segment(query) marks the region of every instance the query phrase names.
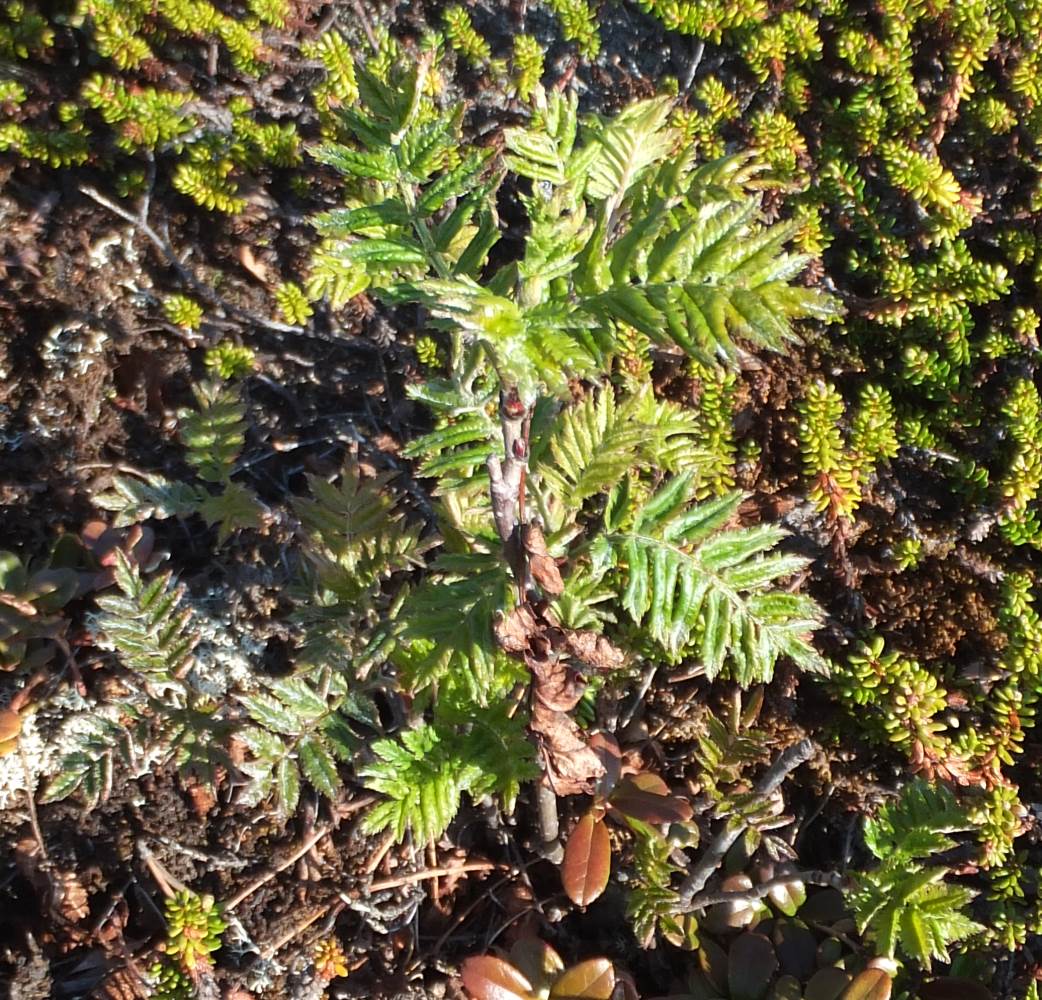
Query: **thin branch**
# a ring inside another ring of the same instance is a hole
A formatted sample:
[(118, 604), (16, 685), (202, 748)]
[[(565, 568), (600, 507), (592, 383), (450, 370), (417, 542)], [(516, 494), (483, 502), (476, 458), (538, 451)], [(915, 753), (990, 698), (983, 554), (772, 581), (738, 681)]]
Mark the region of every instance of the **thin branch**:
[[(141, 213), (134, 214), (88, 185), (80, 185), (80, 192), (133, 226), (146, 237), (176, 271), (180, 279), (211, 306), (222, 310), (229, 316), (241, 322), (264, 328), (269, 331), (320, 340), (329, 343), (330, 339), (303, 327), (279, 322), (236, 306), (226, 301), (203, 282), (198, 279), (176, 254), (168, 239), (158, 233), (148, 221), (144, 214), (148, 202), (143, 203)], [(380, 347), (362, 338), (341, 336), (336, 338), (378, 353)]]
[(515, 529), (522, 515), (519, 505), (521, 485), (528, 462), (528, 449), (525, 433), (529, 409), (522, 403), (514, 389), (504, 389), (501, 394), (500, 416), (505, 452), (505, 456), (502, 460), (496, 455), (489, 456), (487, 462), (491, 483), (490, 490), (494, 516), (498, 533), (505, 547), (513, 544)]
[[(744, 832), (748, 825), (745, 820), (738, 817), (730, 817), (725, 828), (718, 833), (702, 855), (679, 889), (679, 912), (686, 912), (691, 909), (692, 900), (703, 890), (709, 879), (721, 864), (728, 851)], [(777, 791), (790, 773), (813, 756), (814, 746), (811, 740), (805, 739), (785, 750), (752, 788), (753, 794), (764, 799)]]
[(374, 881), (367, 886), (366, 893), (374, 893), (436, 878), (471, 872), (491, 871), (508, 867), (494, 862), (469, 862), (464, 864), (431, 869), (425, 869), (399, 876)]
[(759, 901), (770, 893), (773, 889), (790, 885), (795, 882), (801, 882), (806, 885), (817, 885), (843, 889), (847, 883), (845, 878), (838, 873), (815, 870), (797, 871), (771, 879), (747, 890), (726, 891), (701, 893), (694, 897), (687, 906), (688, 910), (698, 910), (722, 903), (751, 903)]
[[(23, 747), (19, 745), (18, 750), (25, 777), (25, 792), (31, 829), (37, 842), (42, 860), (45, 865), (50, 862), (37, 812), (35, 799), (37, 776), (31, 769)], [(11, 710), (17, 711), (17, 708)]]
[(324, 824), (319, 827), (288, 857), (258, 878), (239, 893), (222, 905), (223, 912), (231, 912), (248, 897), (263, 886), (281, 872), (293, 865), (319, 842), (333, 830), (333, 824)]
[(165, 897), (172, 898), (176, 892), (187, 892), (187, 886), (171, 874), (156, 858), (142, 838), (136, 841), (137, 850), (142, 860)]
[(333, 907), (340, 904), (331, 904), (318, 908), (301, 921), (295, 924), (288, 930), (282, 934), (274, 941), (262, 947), (260, 953), (262, 959), (269, 961), (289, 943), (315, 923), (321, 918), (327, 915)]

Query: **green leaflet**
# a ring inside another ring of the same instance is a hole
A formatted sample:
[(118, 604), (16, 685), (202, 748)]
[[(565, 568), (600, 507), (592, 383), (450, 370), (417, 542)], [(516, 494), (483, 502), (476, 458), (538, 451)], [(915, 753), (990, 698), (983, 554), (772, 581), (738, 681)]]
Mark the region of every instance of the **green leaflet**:
[(679, 652), (692, 638), (707, 677), (713, 679), (728, 665), (734, 678), (743, 686), (770, 680), (778, 657), (790, 656), (803, 668), (824, 673), (825, 663), (809, 643), (809, 633), (820, 626), (820, 611), (810, 598), (765, 589), (807, 565), (802, 557), (770, 553), (785, 534), (773, 526), (722, 530), (739, 506), (740, 495), (734, 494), (699, 505), (690, 506), (694, 477), (691, 473), (673, 477), (636, 512), (630, 527), (610, 528), (605, 537), (626, 583), (620, 600), (636, 624), (645, 624), (650, 635), (671, 653)]
[(956, 845), (948, 834), (973, 827), (946, 788), (917, 780), (904, 787), (898, 800), (882, 807), (876, 817), (865, 822), (865, 843), (881, 862), (877, 869), (857, 875), (851, 899), (860, 930), (873, 933), (881, 953), (893, 958), (899, 951), (930, 969), (932, 960), (949, 961), (949, 946), (985, 929), (964, 913), (976, 893), (964, 887), (944, 882), (949, 869), (939, 864), (928, 868), (923, 861)]
[[(358, 717), (361, 704), (356, 693), (350, 692), (342, 676), (326, 673), (314, 681), (297, 675), (270, 682), (265, 691), (237, 696), (253, 724), (240, 734), (250, 754), (241, 771), (251, 780), (243, 794), (244, 802), (255, 804), (270, 798), (283, 816), (290, 816), (296, 808), (302, 784), (305, 780), (323, 796), (335, 800), (342, 786), (337, 760), (350, 760), (358, 748), (359, 740), (350, 726), (350, 719)], [(362, 713), (368, 726), (375, 721), (375, 710), (368, 704)]]
[(503, 799), (506, 810), (511, 812), (521, 783), (537, 774), (532, 748), (525, 736), (523, 723), (507, 714), (502, 706), (488, 710), (480, 710), (453, 725), (423, 725), (403, 732), (398, 739), (382, 739), (372, 746), (375, 759), (360, 770), (367, 787), (388, 797), (367, 815), (364, 826), (373, 833), (390, 828), (401, 841), (410, 830), (416, 841), (422, 844), (441, 835), (455, 816), (463, 792), (476, 796), (496, 793)]

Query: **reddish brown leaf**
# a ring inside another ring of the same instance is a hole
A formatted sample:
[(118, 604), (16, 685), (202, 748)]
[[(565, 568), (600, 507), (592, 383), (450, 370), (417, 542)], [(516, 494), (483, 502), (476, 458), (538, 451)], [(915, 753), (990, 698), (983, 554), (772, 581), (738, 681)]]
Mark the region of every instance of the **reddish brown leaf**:
[(557, 796), (592, 793), (594, 782), (604, 774), (604, 768), (595, 752), (588, 747), (579, 727), (567, 714), (547, 708), (537, 700), (533, 705), (529, 727), (538, 738), (546, 767), (547, 779)]
[(489, 955), (467, 958), (462, 965), (461, 976), (465, 988), (475, 1000), (532, 1000), (533, 993), (531, 984), (521, 972), (505, 960)]
[(531, 671), (533, 679), (533, 693), (536, 700), (550, 709), (567, 713), (579, 703), (586, 688), (586, 683), (564, 663), (558, 660), (541, 660), (531, 656), (526, 656), (525, 661)]
[(882, 969), (869, 968), (858, 975), (850, 984), (842, 995), (841, 1000), (889, 1000), (892, 990), (892, 980), (890, 975)]
[(611, 864), (611, 847), (608, 829), (603, 821), (591, 812), (582, 817), (568, 839), (561, 868), (563, 886), (569, 898), (579, 906), (587, 906), (602, 894), (608, 882)]
[(510, 950), (510, 958), (515, 967), (527, 978), (536, 991), (548, 989), (564, 970), (565, 966), (560, 956), (554, 948), (535, 937), (524, 937), (517, 941)]
[(612, 794), (609, 803), (611, 808), (621, 814), (650, 824), (685, 822), (693, 816), (693, 810), (688, 802), (669, 793), (668, 787), (658, 776), (645, 772), (637, 775), (629, 776), (620, 783)]
[(628, 778), (628, 783), (645, 792), (663, 796), (671, 794), (669, 787), (660, 776), (650, 771), (639, 771)]
[(0, 711), (0, 744), (16, 740), (20, 734), (21, 730), (21, 719), (18, 713), (8, 708), (2, 708)]
[(550, 993), (551, 1000), (610, 1000), (615, 986), (615, 974), (611, 962), (604, 957), (585, 961), (569, 968), (556, 982)]
[(523, 653), (528, 650), (532, 636), (538, 632), (540, 627), (531, 609), (526, 603), (515, 608), (508, 614), (494, 624), (493, 629), (497, 642), (503, 650), (509, 653)]
[(994, 1000), (994, 995), (991, 990), (974, 980), (958, 977), (944, 977), (922, 985), (919, 990), (919, 1000)]
[(732, 1000), (760, 1000), (764, 996), (777, 968), (777, 959), (770, 941), (761, 934), (746, 932), (734, 939), (729, 950), (728, 967), (729, 994)]
[(614, 737), (607, 733), (599, 732), (592, 735), (589, 740), (589, 747), (597, 756), (605, 770), (604, 776), (598, 783), (598, 793), (608, 795), (620, 781), (622, 770), (622, 757), (620, 748)]
[(620, 786), (612, 796), (609, 805), (613, 812), (620, 815), (615, 818), (631, 818), (647, 824), (658, 824), (680, 822), (686, 822), (694, 813), (686, 801), (673, 796), (662, 796)]
[(545, 539), (541, 527), (533, 522), (521, 526), (521, 540), (528, 556), (529, 568), (532, 577), (546, 595), (553, 597), (559, 596), (564, 591), (564, 584), (556, 563), (548, 553)]
[(608, 671), (622, 667), (625, 662), (625, 654), (602, 635), (589, 631), (567, 632), (565, 639), (567, 647), (572, 656), (597, 671)]

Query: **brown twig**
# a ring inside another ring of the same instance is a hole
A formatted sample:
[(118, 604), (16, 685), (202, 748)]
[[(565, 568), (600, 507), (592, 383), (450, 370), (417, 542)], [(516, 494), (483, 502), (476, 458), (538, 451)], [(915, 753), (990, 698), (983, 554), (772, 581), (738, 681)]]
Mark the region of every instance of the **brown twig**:
[(492, 862), (470, 862), (459, 865), (443, 867), (434, 869), (422, 869), (418, 871), (375, 881), (369, 884), (366, 890), (370, 893), (374, 893), (436, 878), (455, 875), (464, 873), (496, 870), (507, 866)]
[(282, 935), (273, 942), (261, 948), (260, 953), (263, 960), (270, 960), (291, 941), (306, 930), (321, 918), (327, 915), (335, 906), (340, 906), (339, 902), (321, 907)]
[(36, 777), (31, 770), (23, 748), (20, 744), (18, 750), (25, 776), (25, 789), (30, 825), (39, 848), (42, 860), (45, 864), (49, 862), (49, 858), (39, 821), (35, 803)]
[(223, 912), (231, 912), (247, 898), (270, 881), (280, 873), (293, 865), (334, 829), (332, 824), (324, 824), (314, 830), (310, 836), (288, 857), (256, 879), (240, 892), (222, 905)]
[[(148, 221), (143, 212), (134, 214), (88, 185), (80, 185), (80, 192), (133, 226), (150, 241), (177, 273), (180, 279), (211, 306), (223, 310), (227, 315), (240, 321), (278, 333), (287, 334), (330, 342), (328, 338), (304, 327), (278, 322), (229, 303), (196, 277), (177, 255), (168, 239), (158, 233)], [(345, 337), (341, 335), (337, 339), (378, 352), (378, 346), (360, 337)]]
[(136, 843), (136, 848), (142, 860), (148, 869), (154, 880), (166, 898), (172, 898), (176, 892), (183, 892), (188, 889), (183, 883), (166, 870), (164, 866), (159, 862), (143, 840), (139, 839)]
[(381, 841), (364, 866), (363, 869), (366, 874), (372, 874), (382, 862), (396, 841), (394, 831), (388, 830), (384, 835)]
[(487, 462), (491, 482), (490, 489), (494, 517), (498, 533), (505, 547), (513, 545), (515, 532), (520, 517), (519, 502), (521, 486), (528, 459), (527, 442), (525, 436), (525, 428), (529, 416), (528, 409), (519, 397), (515, 388), (501, 390), (500, 415), (505, 454), (502, 460), (496, 455), (491, 455)]

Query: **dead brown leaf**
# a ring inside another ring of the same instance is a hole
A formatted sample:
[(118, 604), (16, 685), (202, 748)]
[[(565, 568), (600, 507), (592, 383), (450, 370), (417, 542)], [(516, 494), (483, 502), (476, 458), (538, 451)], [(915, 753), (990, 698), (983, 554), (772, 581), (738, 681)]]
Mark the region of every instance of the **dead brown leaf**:
[(77, 923), (89, 915), (88, 894), (73, 871), (55, 872), (52, 877), (51, 890), (52, 907), (69, 923)]
[(592, 793), (595, 781), (603, 775), (605, 770), (596, 752), (587, 746), (582, 731), (574, 721), (563, 712), (552, 710), (537, 700), (533, 705), (530, 728), (537, 736), (546, 766), (546, 777), (557, 796)]
[(525, 661), (533, 675), (533, 696), (536, 701), (553, 710), (567, 712), (576, 706), (583, 695), (586, 685), (576, 672), (557, 659), (549, 659), (541, 660), (531, 656), (526, 656)]
[(101, 1000), (144, 1000), (152, 995), (152, 990), (135, 971), (129, 968), (121, 968), (115, 970), (108, 975), (96, 995)]
[(598, 671), (606, 671), (619, 668), (626, 662), (624, 653), (603, 636), (589, 631), (580, 631), (565, 633), (565, 643), (572, 656)]
[(528, 557), (529, 569), (532, 577), (546, 595), (556, 597), (564, 591), (564, 583), (555, 560), (548, 553), (544, 534), (540, 526), (534, 523), (528, 523), (521, 526), (521, 540)]
[(271, 285), (271, 280), (266, 267), (264, 263), (256, 259), (249, 245), (245, 244), (241, 244), (239, 248), (239, 256), (240, 262), (245, 269), (262, 284), (267, 285)]
[(524, 604), (517, 607), (494, 625), (495, 638), (503, 650), (508, 653), (525, 653), (529, 648), (531, 638), (539, 632), (540, 627), (530, 606)]
[(21, 719), (18, 712), (5, 708), (0, 710), (0, 756), (10, 753), (16, 748), (21, 729)]

